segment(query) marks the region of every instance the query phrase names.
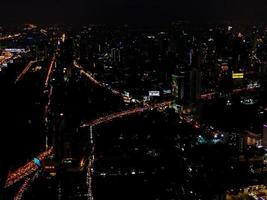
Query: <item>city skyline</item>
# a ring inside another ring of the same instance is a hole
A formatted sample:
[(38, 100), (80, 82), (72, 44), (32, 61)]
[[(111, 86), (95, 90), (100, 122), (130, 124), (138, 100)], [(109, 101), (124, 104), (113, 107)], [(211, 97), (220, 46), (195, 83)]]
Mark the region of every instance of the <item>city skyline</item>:
[(262, 0), (251, 1), (245, 0), (205, 0), (201, 1), (191, 0), (135, 0), (70, 0), (24, 1), (15, 0), (2, 2), (0, 17), (0, 200), (105, 200), (109, 199), (124, 200), (237, 200), (267, 200), (267, 3)]

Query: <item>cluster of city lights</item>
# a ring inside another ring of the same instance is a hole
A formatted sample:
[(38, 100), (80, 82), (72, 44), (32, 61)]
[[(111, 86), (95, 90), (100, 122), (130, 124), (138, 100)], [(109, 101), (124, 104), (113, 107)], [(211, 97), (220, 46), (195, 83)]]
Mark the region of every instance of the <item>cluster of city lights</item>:
[(14, 56), (14, 54), (10, 52), (5, 52), (5, 54), (1, 56), (0, 62), (0, 66), (3, 67), (4, 65), (5, 64), (6, 64), (8, 60), (12, 59)]

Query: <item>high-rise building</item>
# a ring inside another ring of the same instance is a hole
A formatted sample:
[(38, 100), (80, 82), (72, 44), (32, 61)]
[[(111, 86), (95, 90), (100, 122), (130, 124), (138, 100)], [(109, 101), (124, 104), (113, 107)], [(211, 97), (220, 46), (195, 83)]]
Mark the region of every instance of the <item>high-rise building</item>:
[(60, 61), (62, 65), (63, 66), (67, 68), (68, 67), (73, 63), (74, 57), (74, 43), (72, 39), (68, 38), (63, 42), (61, 44), (61, 48)]
[(201, 91), (201, 74), (200, 70), (199, 70), (195, 68), (189, 71), (189, 84), (190, 84), (189, 88), (190, 94), (189, 93), (189, 98), (191, 102), (195, 102), (199, 100), (200, 99)]
[(219, 88), (218, 88), (221, 93), (226, 96), (228, 96), (232, 93), (233, 87), (233, 81), (232, 72), (230, 70), (226, 70), (228, 71), (225, 71), (220, 74), (219, 81)]
[(189, 103), (189, 104), (197, 102), (200, 98), (201, 92), (201, 74), (199, 70), (194, 68), (195, 69), (180, 72), (179, 75), (173, 75), (172, 77), (172, 81), (173, 95), (177, 102), (182, 102)]
[(121, 54), (120, 49), (116, 48), (112, 48), (111, 51), (111, 58), (113, 63), (120, 63), (121, 61)]
[(263, 133), (262, 144), (266, 149), (267, 145), (267, 125), (265, 125), (267, 124), (263, 125)]
[(193, 49), (190, 49), (189, 54), (188, 52), (189, 59), (188, 63), (189, 61), (188, 65), (191, 66), (193, 62), (193, 51), (194, 53)]
[(175, 103), (177, 103), (181, 102), (184, 98), (184, 87), (185, 83), (184, 82), (185, 80), (183, 75), (174, 75), (173, 73), (172, 78), (172, 94), (174, 98)]

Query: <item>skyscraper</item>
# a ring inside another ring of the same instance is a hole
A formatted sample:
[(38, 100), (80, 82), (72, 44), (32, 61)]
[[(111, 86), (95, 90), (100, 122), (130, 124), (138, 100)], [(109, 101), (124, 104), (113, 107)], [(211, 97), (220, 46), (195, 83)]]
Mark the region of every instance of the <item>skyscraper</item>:
[(112, 62), (117, 64), (121, 62), (121, 54), (120, 49), (116, 48), (112, 48), (111, 51), (111, 56)]
[(187, 90), (189, 94), (188, 95), (188, 100), (195, 103), (196, 102), (200, 99), (201, 91), (201, 74), (199, 70), (195, 68), (193, 68), (193, 69), (189, 71), (187, 77), (188, 75), (188, 90)]
[(184, 88), (185, 82), (184, 82), (185, 80), (183, 75), (174, 75), (173, 73), (172, 78), (172, 94), (174, 98), (174, 102), (179, 104), (184, 98), (184, 91), (185, 93)]

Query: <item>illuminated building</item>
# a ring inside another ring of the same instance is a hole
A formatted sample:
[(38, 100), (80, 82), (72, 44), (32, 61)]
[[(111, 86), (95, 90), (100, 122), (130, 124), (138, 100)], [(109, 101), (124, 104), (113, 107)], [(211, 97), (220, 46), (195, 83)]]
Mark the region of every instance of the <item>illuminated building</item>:
[(245, 140), (245, 144), (249, 146), (260, 146), (261, 144), (261, 136), (258, 134), (253, 133), (249, 131), (246, 131)]
[(185, 76), (179, 75), (181, 76), (173, 75), (172, 76), (172, 93), (174, 98), (176, 102), (179, 102), (183, 100), (184, 96), (184, 83), (185, 85), (184, 80), (185, 82), (184, 77)]
[(233, 84), (235, 88), (239, 88), (244, 87), (244, 80), (245, 76), (243, 72), (236, 72), (238, 73), (232, 72)]
[(112, 62), (115, 63), (120, 63), (121, 61), (121, 54), (120, 50), (116, 48), (112, 48), (111, 50), (111, 54)]
[(182, 72), (178, 75), (172, 75), (172, 81), (173, 95), (175, 99), (179, 102), (184, 101), (188, 103), (193, 103), (199, 100), (200, 99), (201, 87), (201, 76), (200, 71), (194, 68), (194, 69), (188, 71), (184, 71)]

